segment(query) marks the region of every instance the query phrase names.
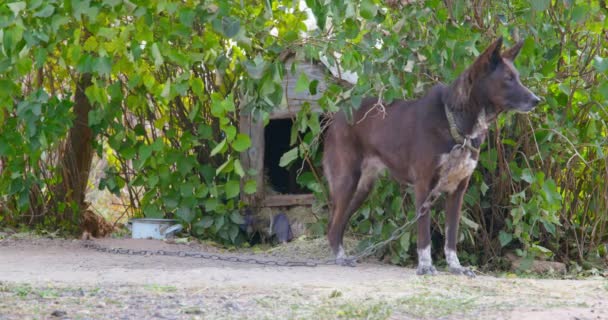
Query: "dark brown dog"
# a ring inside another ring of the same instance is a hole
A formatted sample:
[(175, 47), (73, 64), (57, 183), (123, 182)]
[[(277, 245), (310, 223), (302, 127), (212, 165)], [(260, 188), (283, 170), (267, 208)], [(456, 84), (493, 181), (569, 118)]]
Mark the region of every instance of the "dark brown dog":
[(380, 171), (387, 168), (391, 176), (400, 183), (413, 185), (418, 222), (418, 263), (417, 274), (435, 274), (436, 270), (432, 263), (431, 254), (430, 218), (428, 212), (433, 202), (442, 192), (446, 192), (446, 240), (444, 250), (451, 273), (475, 276), (471, 270), (460, 265), (456, 252), (456, 247), (462, 200), (472, 173), (478, 161), (479, 147), (486, 135), (488, 126), (502, 111), (530, 112), (541, 100), (521, 83), (513, 62), (522, 46), (522, 41), (501, 54), (502, 38), (499, 38), (486, 49), (467, 70), (462, 73), (450, 86), (435, 85), (424, 98), (412, 101), (397, 100), (384, 108), (378, 104), (378, 99), (365, 99), (354, 115), (354, 124), (349, 124), (342, 112), (336, 114), (325, 138), (323, 164), (325, 174), (329, 184), (332, 207), (328, 233), (328, 240), (339, 264), (348, 264), (342, 245), (344, 230), (349, 219), (367, 197)]

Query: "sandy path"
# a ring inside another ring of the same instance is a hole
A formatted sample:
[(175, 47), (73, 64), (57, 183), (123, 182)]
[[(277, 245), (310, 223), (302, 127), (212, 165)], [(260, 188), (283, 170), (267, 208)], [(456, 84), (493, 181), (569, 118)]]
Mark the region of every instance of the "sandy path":
[[(190, 258), (151, 256), (125, 256), (98, 252), (82, 247), (81, 241), (35, 239), (22, 240), (0, 240), (0, 319), (45, 318), (55, 311), (61, 312), (54, 318), (84, 319), (141, 318), (199, 319), (218, 318), (322, 318), (327, 319), (340, 318), (415, 319), (419, 318), (464, 319), (608, 319), (608, 284), (606, 280), (560, 280), (508, 279), (485, 276), (470, 279), (443, 274), (435, 277), (417, 277), (413, 269), (375, 264), (362, 264), (354, 268), (327, 266), (312, 268), (273, 267)], [(182, 245), (173, 245), (151, 240), (98, 240), (103, 246), (158, 250), (197, 250), (201, 248)]]

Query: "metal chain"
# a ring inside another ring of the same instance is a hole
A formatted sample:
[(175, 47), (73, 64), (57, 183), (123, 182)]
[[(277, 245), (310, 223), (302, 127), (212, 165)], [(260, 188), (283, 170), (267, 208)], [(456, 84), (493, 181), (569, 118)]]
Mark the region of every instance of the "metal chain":
[(359, 253), (353, 256), (345, 258), (346, 264), (354, 266), (356, 262), (362, 259), (372, 255), (376, 253), (379, 249), (384, 247), (404, 234), (405, 229), (414, 224), (424, 214), (418, 214), (415, 218), (396, 229), (392, 232), (390, 237), (382, 241), (377, 242), (374, 244), (369, 246)]
[[(424, 211), (418, 211), (414, 218), (393, 231), (390, 237), (384, 240), (369, 246), (359, 253), (353, 256), (348, 257), (344, 259), (346, 264), (347, 265), (354, 266), (357, 261), (364, 258), (372, 255), (376, 253), (378, 249), (385, 247), (386, 245), (402, 236), (404, 233), (405, 229), (409, 227), (415, 223), (423, 216), (428, 213), (428, 210)], [(429, 194), (423, 203), (420, 207), (425, 207), (431, 208), (438, 198), (438, 190), (436, 186)]]
[[(90, 240), (86, 240), (83, 245), (86, 248), (106, 253), (137, 256), (168, 256), (198, 258), (208, 260), (242, 263), (255, 264), (267, 266), (294, 267), (316, 267), (320, 265), (337, 265), (335, 259), (325, 260), (293, 261), (263, 260), (252, 258), (242, 258), (234, 256), (228, 256), (201, 252), (183, 251), (151, 250), (141, 250), (121, 248), (105, 247), (95, 243)], [(417, 212), (416, 217), (394, 230), (389, 238), (369, 246), (359, 253), (344, 259), (346, 265), (354, 266), (356, 262), (377, 252), (377, 250), (385, 246), (403, 235), (404, 230), (418, 221), (426, 212)], [(430, 202), (429, 208), (436, 200), (435, 192), (431, 192), (423, 204)]]
[(219, 254), (214, 254), (201, 252), (183, 251), (151, 250), (143, 250), (120, 248), (106, 247), (88, 240), (82, 245), (86, 248), (106, 253), (126, 255), (137, 256), (161, 256), (184, 257), (230, 262), (241, 263), (255, 264), (267, 266), (294, 267), (316, 267), (320, 265), (331, 265), (335, 264), (335, 260), (317, 261), (289, 261), (267, 260), (262, 260), (254, 258), (244, 258), (233, 256), (227, 256)]

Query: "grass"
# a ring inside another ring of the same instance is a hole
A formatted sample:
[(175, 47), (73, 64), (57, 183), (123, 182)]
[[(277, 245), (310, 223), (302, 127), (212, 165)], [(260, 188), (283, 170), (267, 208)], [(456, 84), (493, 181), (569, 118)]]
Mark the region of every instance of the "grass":
[[(141, 299), (151, 301), (161, 307), (162, 313), (192, 317), (215, 318), (226, 314), (226, 303), (231, 302), (240, 307), (236, 313), (229, 313), (228, 318), (246, 317), (253, 319), (368, 319), (379, 320), (392, 318), (403, 319), (420, 319), (454, 317), (463, 318), (481, 314), (488, 316), (496, 315), (516, 309), (551, 309), (567, 307), (592, 308), (591, 304), (585, 302), (585, 295), (593, 296), (593, 288), (588, 286), (560, 287), (556, 293), (551, 286), (519, 279), (507, 280), (489, 279), (473, 280), (439, 276), (433, 277), (412, 278), (403, 290), (398, 287), (384, 287), (384, 294), (369, 288), (362, 290), (356, 286), (345, 288), (294, 288), (286, 287), (249, 289), (240, 287), (224, 287), (218, 290), (186, 289), (163, 285), (84, 287), (40, 286), (12, 283), (0, 283), (0, 310), (0, 314), (47, 316), (59, 306), (71, 315), (85, 311), (98, 310), (100, 303), (107, 314), (121, 314), (138, 306)], [(593, 287), (601, 293), (608, 289), (608, 283), (596, 283)], [(140, 312), (150, 315), (157, 311), (141, 309)], [(571, 299), (570, 295), (581, 297), (581, 299)], [(560, 291), (568, 293), (565, 297)]]
[(397, 304), (409, 314), (418, 317), (429, 317), (433, 318), (442, 317), (455, 314), (468, 313), (476, 308), (476, 300), (474, 296), (464, 297), (454, 297), (441, 294), (427, 292), (414, 295), (398, 300)]
[(155, 284), (149, 284), (144, 286), (145, 289), (156, 293), (170, 293), (177, 292), (178, 288), (174, 286), (166, 286)]

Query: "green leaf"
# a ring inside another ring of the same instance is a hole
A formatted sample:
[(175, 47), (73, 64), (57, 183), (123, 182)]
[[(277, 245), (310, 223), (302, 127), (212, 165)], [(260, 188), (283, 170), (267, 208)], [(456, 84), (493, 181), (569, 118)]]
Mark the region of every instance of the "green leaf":
[(95, 60), (94, 70), (100, 75), (103, 76), (109, 76), (111, 72), (112, 67), (112, 63), (109, 57), (101, 57), (96, 59)]
[(221, 30), (224, 35), (229, 38), (236, 36), (240, 29), (240, 20), (232, 17), (226, 16), (227, 17), (222, 17), (221, 22), (222, 29)]
[(203, 81), (199, 78), (197, 77), (191, 79), (191, 86), (192, 90), (199, 98), (203, 98), (205, 95), (205, 90)]
[(365, 19), (369, 20), (373, 19), (376, 15), (378, 10), (378, 8), (375, 3), (371, 0), (362, 0), (360, 6), (360, 15)]
[(3, 42), (4, 48), (7, 54), (12, 54), (12, 52), (16, 47), (18, 43), (22, 40), (23, 36), (23, 28), (19, 26), (14, 26), (7, 28), (3, 29), (4, 33)]
[(553, 255), (553, 252), (549, 249), (545, 247), (541, 246), (537, 244), (533, 244), (530, 249), (532, 250), (530, 251), (534, 251), (538, 253), (543, 256), (549, 257)]
[(98, 8), (90, 6), (90, 0), (81, 0), (77, 1), (72, 1), (73, 16), (78, 20), (76, 21), (81, 21), (83, 15), (87, 16), (90, 20), (94, 20), (99, 12)]
[(206, 212), (207, 211), (215, 211), (217, 208), (219, 204), (217, 199), (215, 198), (210, 198), (206, 200), (205, 200), (204, 204)]
[(239, 233), (239, 227), (235, 226), (237, 225), (232, 225), (230, 228), (229, 235), (230, 239), (233, 243), (235, 242), (237, 237)]
[(170, 192), (170, 193), (162, 197), (162, 200), (164, 205), (168, 210), (172, 210), (178, 207), (180, 198), (177, 193), (178, 192)]
[(231, 171), (232, 171), (233, 167), (233, 159), (232, 159), (229, 157), (225, 162), (216, 169), (216, 175), (218, 175), (221, 173), (227, 173)]
[(233, 211), (230, 216), (230, 220), (234, 223), (240, 225), (245, 223), (245, 221), (238, 211)]
[(358, 36), (360, 31), (359, 25), (358, 25), (357, 21), (351, 18), (347, 18), (349, 19), (346, 19), (344, 24), (345, 30), (345, 35), (347, 39), (352, 39)]
[(608, 69), (608, 58), (603, 58), (599, 56), (595, 56), (597, 57), (594, 57), (593, 65), (597, 72), (601, 73), (605, 73)]
[(189, 224), (190, 223), (192, 222), (195, 216), (195, 215), (190, 208), (186, 207), (180, 207), (176, 212), (176, 216), (180, 218), (182, 220)]
[(269, 64), (263, 59), (261, 55), (258, 54), (254, 59), (253, 61), (248, 60), (243, 63), (249, 75), (252, 79), (259, 80), (264, 76), (265, 72), (268, 68)]
[(180, 191), (180, 195), (183, 197), (189, 197), (193, 195), (194, 191), (194, 185), (191, 183), (184, 183), (179, 186)]
[(478, 230), (479, 228), (479, 224), (478, 224), (472, 220), (467, 217), (463, 215), (461, 218), (462, 223), (468, 227), (474, 230)]
[(225, 218), (222, 214), (222, 216), (217, 216), (215, 219), (215, 226), (216, 230), (220, 230), (224, 224), (225, 222)]
[(234, 162), (234, 169), (235, 173), (241, 177), (241, 178), (245, 176), (245, 173), (240, 161), (237, 158)]
[(599, 85), (598, 90), (599, 92), (605, 100), (608, 100), (608, 81), (605, 81)]
[(541, 221), (544, 227), (551, 235), (555, 235), (556, 230), (556, 226), (555, 224), (543, 219)]
[(402, 249), (407, 251), (409, 249), (410, 245), (410, 241), (411, 233), (409, 232), (405, 232), (400, 238), (400, 245)]
[(153, 205), (149, 204), (149, 205), (144, 206), (142, 210), (146, 218), (163, 218), (164, 216), (163, 212), (155, 205)]
[[(143, 168), (146, 164), (146, 162), (149, 158), (151, 156), (152, 152), (153, 151), (151, 147), (147, 145), (141, 145), (139, 148), (139, 158), (134, 162), (135, 168), (139, 170)], [(121, 153), (123, 152), (121, 147)]]
[(310, 82), (309, 89), (310, 94), (312, 95), (316, 95), (318, 92), (318, 88), (319, 80), (315, 79), (314, 80)]
[(248, 149), (251, 145), (251, 141), (248, 135), (243, 134), (239, 133), (236, 137), (236, 139), (232, 142), (232, 146), (234, 150), (238, 152), (242, 152)]
[(534, 0), (530, 2), (532, 7), (535, 11), (545, 11), (548, 7), (550, 3), (550, 0)]
[(584, 21), (591, 12), (589, 12), (589, 8), (588, 6), (583, 4), (578, 4), (580, 5), (576, 5), (572, 11), (572, 20), (575, 22), (579, 22)]
[(240, 192), (240, 181), (236, 180), (229, 180), (225, 185), (225, 189), (226, 197), (230, 199), (236, 197)]
[(530, 169), (526, 168), (527, 169), (523, 169), (521, 175), (521, 179), (531, 184), (532, 183), (535, 181), (535, 178)]
[(222, 141), (213, 148), (210, 154), (211, 158), (219, 153), (223, 153), (227, 143), (227, 139), (223, 139)]
[(298, 147), (295, 147), (290, 150), (281, 156), (279, 164), (280, 167), (285, 167), (298, 158)]
[(306, 73), (302, 72), (296, 82), (295, 91), (297, 93), (304, 92), (308, 92), (309, 90), (309, 81), (307, 75), (306, 77)]
[(501, 247), (505, 247), (507, 245), (511, 242), (513, 237), (511, 233), (507, 233), (507, 232), (501, 230), (499, 233), (499, 239), (501, 246)]
[(7, 5), (12, 12), (13, 12), (15, 16), (18, 16), (20, 12), (26, 8), (26, 2), (22, 1), (18, 1), (20, 2), (16, 2), (8, 3)]
[(226, 135), (226, 139), (229, 141), (233, 141), (237, 133), (236, 127), (230, 125), (228, 126), (224, 126), (222, 129)]
[(35, 13), (34, 16), (37, 17), (45, 18), (50, 16), (54, 13), (55, 9), (51, 4), (48, 4), (40, 10)]
[[(232, 94), (230, 94), (225, 98), (219, 101), (220, 97), (220, 96), (216, 94), (212, 98), (212, 114), (217, 117), (217, 116), (221, 116), (223, 115), (223, 111), (230, 112), (234, 112), (236, 109), (234, 105), (234, 102), (232, 98)], [(213, 109), (213, 108), (215, 108), (215, 113)]]
[(485, 168), (492, 172), (496, 170), (497, 164), (497, 158), (498, 154), (496, 149), (490, 149), (480, 155), (480, 161)]
[(483, 181), (480, 188), (481, 193), (485, 196), (486, 193), (489, 189), (488, 185), (484, 182)]
[(200, 221), (195, 224), (195, 226), (198, 226), (206, 229), (212, 226), (214, 221), (213, 217), (208, 215), (206, 215), (202, 217)]
[(162, 55), (158, 47), (157, 43), (153, 43), (151, 47), (151, 52), (154, 59), (154, 64), (157, 68), (163, 64), (164, 62), (163, 56)]
[(247, 194), (253, 194), (256, 192), (257, 188), (257, 184), (255, 180), (248, 180), (244, 185), (244, 192)]
[(549, 178), (548, 179), (544, 181), (542, 188), (544, 197), (547, 202), (552, 206), (560, 207), (561, 203), (561, 196), (559, 192), (557, 191), (557, 187), (553, 179)]

